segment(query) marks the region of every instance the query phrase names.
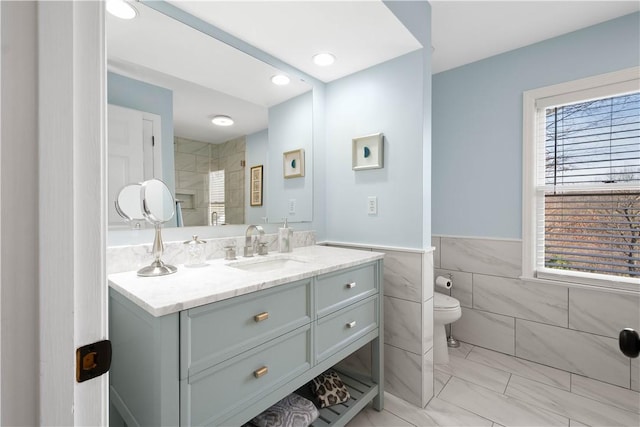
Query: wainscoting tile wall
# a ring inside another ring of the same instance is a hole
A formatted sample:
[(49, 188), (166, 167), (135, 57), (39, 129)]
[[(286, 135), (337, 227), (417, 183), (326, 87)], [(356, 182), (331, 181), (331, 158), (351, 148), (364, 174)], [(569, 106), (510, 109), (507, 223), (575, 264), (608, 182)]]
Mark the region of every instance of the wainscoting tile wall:
[(630, 360), (619, 351), (617, 339), (586, 333), (573, 331), (569, 329), (518, 319), (516, 319), (516, 356), (585, 376), (623, 387), (630, 388)]
[[(628, 326), (640, 331), (640, 306), (638, 298), (631, 298), (627, 295), (617, 294), (610, 294), (582, 289), (573, 288), (568, 290), (571, 296), (569, 303), (569, 328), (585, 332), (617, 338), (621, 329)], [(602, 319), (608, 319), (604, 323)]]
[(473, 307), (479, 310), (550, 324), (567, 327), (568, 320), (568, 293), (566, 288), (550, 285), (529, 284), (525, 285), (518, 279), (490, 276), (476, 273), (473, 277), (473, 286), (474, 290)]
[(517, 278), (521, 275), (521, 243), (514, 241), (454, 238), (441, 238), (440, 268), (445, 269), (477, 273), (497, 276)]
[(511, 317), (473, 309), (462, 307), (462, 318), (452, 325), (452, 330), (454, 337), (460, 340), (481, 346), (511, 355), (515, 355), (515, 319)]
[(434, 254), (434, 275), (451, 275), (453, 283), (451, 295), (459, 299), (462, 307), (462, 318), (451, 326), (455, 338), (482, 347), (629, 389), (638, 390), (640, 386), (640, 361), (626, 357), (618, 350), (617, 335), (625, 327), (640, 329), (640, 295), (597, 289), (588, 289), (557, 284), (541, 284), (521, 280), (521, 241), (512, 240), (434, 236), (431, 243), (437, 248)]
[[(384, 253), (384, 331), (385, 353), (385, 390), (419, 407), (424, 407), (433, 395), (433, 257), (431, 251), (401, 250), (391, 250), (383, 248), (356, 246), (333, 243), (330, 245), (362, 250), (373, 250)], [(369, 371), (370, 347), (366, 346), (342, 364), (350, 369)]]

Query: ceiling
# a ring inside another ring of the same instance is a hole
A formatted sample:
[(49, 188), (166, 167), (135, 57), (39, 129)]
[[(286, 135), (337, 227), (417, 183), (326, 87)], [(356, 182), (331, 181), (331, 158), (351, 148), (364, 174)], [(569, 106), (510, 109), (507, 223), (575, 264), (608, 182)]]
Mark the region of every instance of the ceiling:
[[(309, 90), (309, 86), (295, 78), (288, 87), (275, 87), (269, 80), (278, 70), (138, 3), (139, 16), (130, 22), (107, 16), (107, 48), (110, 70), (170, 89), (174, 92), (174, 125), (176, 135), (216, 143), (267, 128), (267, 108)], [(323, 82), (329, 82), (421, 48), (420, 44), (380, 0), (334, 1), (325, 0), (307, 1), (198, 1), (168, 0), (175, 6), (223, 30)], [(640, 10), (639, 1), (450, 1), (432, 1), (432, 72), (437, 73)], [(332, 52), (338, 60), (331, 67), (319, 67), (311, 62), (313, 53)], [(211, 127), (210, 118), (217, 114), (232, 115), (237, 125), (224, 129)]]
[[(312, 76), (324, 82), (328, 82), (345, 76), (421, 48), (420, 44), (381, 1), (200, 1), (168, 0), (174, 5)], [(312, 61), (312, 56), (320, 52), (331, 52), (337, 57), (336, 62), (330, 67), (318, 67)]]
[(525, 46), (638, 11), (640, 7), (640, 1), (450, 1), (431, 1), (432, 9), (432, 43), (434, 50), (432, 60), (432, 70), (434, 74), (498, 54)]
[[(306, 1), (169, 1), (176, 6), (204, 20), (319, 79), (328, 82), (417, 49), (420, 45), (380, 0), (339, 1), (326, 0)], [(432, 8), (432, 44), (433, 48), (432, 71), (436, 73), (583, 28), (640, 10), (639, 1), (439, 1), (430, 1)], [(311, 56), (318, 51), (330, 51), (336, 55), (337, 61), (331, 68), (320, 68), (311, 63)]]

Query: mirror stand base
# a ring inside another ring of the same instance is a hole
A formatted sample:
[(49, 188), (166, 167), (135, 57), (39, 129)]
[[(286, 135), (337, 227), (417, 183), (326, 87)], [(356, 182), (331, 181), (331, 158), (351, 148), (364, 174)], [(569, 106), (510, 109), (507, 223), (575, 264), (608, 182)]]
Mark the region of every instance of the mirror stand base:
[(146, 267), (141, 268), (137, 273), (138, 276), (146, 277), (150, 277), (161, 276), (175, 273), (178, 269), (174, 266), (165, 264), (160, 260), (155, 260), (152, 264)]

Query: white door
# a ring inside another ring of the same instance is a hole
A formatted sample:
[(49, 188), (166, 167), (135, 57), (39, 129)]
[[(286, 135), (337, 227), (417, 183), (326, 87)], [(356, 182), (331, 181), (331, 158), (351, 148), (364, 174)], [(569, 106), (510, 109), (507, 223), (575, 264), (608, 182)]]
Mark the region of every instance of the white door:
[(109, 105), (107, 114), (108, 122), (108, 201), (108, 223), (110, 227), (123, 225), (122, 219), (115, 210), (114, 202), (120, 190), (125, 186), (131, 183), (138, 183), (144, 181), (143, 160), (143, 146), (142, 135), (143, 125), (141, 112), (112, 105)]
[[(115, 210), (114, 202), (120, 190), (125, 186), (132, 183), (138, 183), (151, 178), (162, 179), (161, 160), (160, 116), (136, 110), (109, 104), (107, 114), (108, 124), (108, 225), (112, 228), (124, 226), (122, 219)], [(139, 226), (144, 226), (144, 221), (140, 221)]]
[(37, 22), (39, 81), (38, 87), (39, 193), (39, 253), (34, 258), (39, 265), (39, 301), (33, 303), (39, 304), (39, 355), (40, 425), (71, 426), (95, 426), (108, 424), (108, 374), (80, 383), (76, 381), (76, 348), (107, 338), (107, 291), (105, 262), (107, 221), (106, 124), (106, 71), (104, 1), (39, 1)]

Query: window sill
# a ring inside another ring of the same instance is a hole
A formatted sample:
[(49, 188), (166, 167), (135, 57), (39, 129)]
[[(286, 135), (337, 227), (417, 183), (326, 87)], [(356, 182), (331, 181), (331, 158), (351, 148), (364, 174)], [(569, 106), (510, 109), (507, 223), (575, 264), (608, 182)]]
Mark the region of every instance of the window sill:
[(547, 273), (538, 273), (545, 276), (543, 277), (520, 276), (520, 280), (524, 282), (552, 285), (558, 285), (570, 288), (575, 288), (588, 289), (596, 291), (603, 291), (611, 293), (626, 294), (636, 295), (640, 294), (640, 280), (627, 278), (620, 278), (625, 280), (620, 281), (616, 280), (601, 280), (588, 278), (584, 278), (571, 275), (567, 275)]

